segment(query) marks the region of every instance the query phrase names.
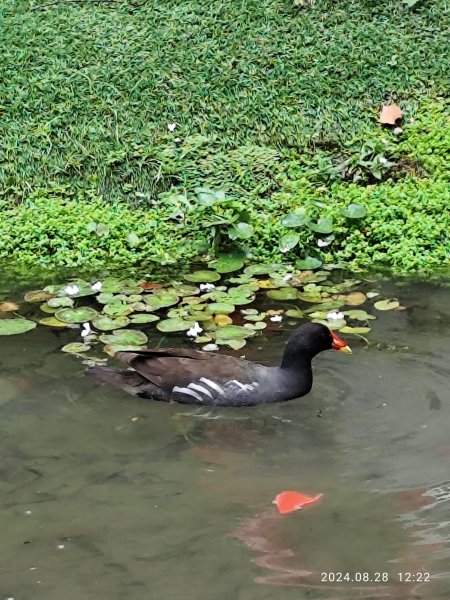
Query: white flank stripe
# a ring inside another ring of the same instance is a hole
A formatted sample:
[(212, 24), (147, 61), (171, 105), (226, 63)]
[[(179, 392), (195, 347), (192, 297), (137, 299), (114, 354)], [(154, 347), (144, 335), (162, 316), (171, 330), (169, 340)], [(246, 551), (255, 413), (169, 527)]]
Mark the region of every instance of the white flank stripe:
[(201, 402), (205, 401), (204, 400), (198, 393), (188, 388), (184, 387), (181, 388), (177, 386), (176, 386), (172, 389), (172, 393), (179, 393), (192, 396)]
[(202, 377), (201, 379), (200, 377), (200, 381), (207, 385), (212, 389), (219, 393), (220, 395), (224, 396), (225, 394), (224, 390), (217, 384), (214, 382), (206, 378)]
[(234, 383), (238, 386), (243, 390), (247, 390), (247, 385), (245, 384), (243, 384), (237, 380), (233, 380), (229, 383)]
[(200, 385), (194, 383), (190, 383), (188, 386), (188, 388), (195, 390), (196, 390), (201, 393), (205, 394), (210, 398), (212, 399), (213, 397), (210, 391), (204, 387)]

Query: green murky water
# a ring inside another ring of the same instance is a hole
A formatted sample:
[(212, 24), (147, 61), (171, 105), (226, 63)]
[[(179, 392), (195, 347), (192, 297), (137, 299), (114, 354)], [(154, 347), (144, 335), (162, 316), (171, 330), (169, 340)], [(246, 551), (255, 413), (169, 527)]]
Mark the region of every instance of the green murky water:
[[(0, 338), (0, 599), (31, 600), (57, 599), (135, 600), (148, 599), (223, 600), (396, 598), (447, 599), (450, 595), (450, 287), (444, 283), (384, 282), (385, 297), (398, 296), (408, 310), (379, 314), (370, 339), (380, 344), (367, 348), (361, 340), (352, 341), (353, 357), (330, 352), (315, 359), (315, 387), (308, 398), (259, 409), (220, 410), (209, 414), (189, 408), (135, 400), (117, 391), (85, 379), (78, 359), (60, 353), (61, 346), (73, 340), (74, 332), (38, 328), (29, 334)], [(324, 495), (323, 503), (287, 516), (277, 516), (271, 503), (277, 492), (291, 489)], [(245, 350), (248, 358), (278, 361), (289, 331), (286, 325), (263, 347), (253, 338)], [(348, 572), (351, 579), (372, 579), (358, 583), (341, 581)], [(185, 343), (182, 338), (171, 338), (172, 343)]]

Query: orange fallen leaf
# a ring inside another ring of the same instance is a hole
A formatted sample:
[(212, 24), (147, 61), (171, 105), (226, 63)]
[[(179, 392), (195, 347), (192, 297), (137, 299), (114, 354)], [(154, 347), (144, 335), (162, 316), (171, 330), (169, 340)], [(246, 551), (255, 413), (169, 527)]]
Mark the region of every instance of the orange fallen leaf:
[(396, 125), (396, 121), (402, 118), (403, 114), (399, 106), (395, 104), (388, 105), (384, 105), (381, 111), (379, 120), (381, 124), (392, 125)]
[(273, 503), (276, 504), (279, 514), (286, 514), (301, 509), (306, 506), (320, 502), (323, 497), (322, 493), (317, 494), (314, 496), (308, 496), (300, 492), (292, 491), (284, 491), (277, 495)]

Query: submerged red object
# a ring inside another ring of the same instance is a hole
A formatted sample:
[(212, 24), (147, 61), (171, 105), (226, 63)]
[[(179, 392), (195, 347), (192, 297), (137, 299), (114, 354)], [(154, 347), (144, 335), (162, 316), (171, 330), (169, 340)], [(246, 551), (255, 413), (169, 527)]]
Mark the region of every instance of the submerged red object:
[(277, 495), (274, 501), (280, 514), (286, 514), (301, 509), (306, 506), (318, 503), (323, 498), (323, 494), (319, 493), (313, 496), (309, 496), (297, 491), (284, 491)]

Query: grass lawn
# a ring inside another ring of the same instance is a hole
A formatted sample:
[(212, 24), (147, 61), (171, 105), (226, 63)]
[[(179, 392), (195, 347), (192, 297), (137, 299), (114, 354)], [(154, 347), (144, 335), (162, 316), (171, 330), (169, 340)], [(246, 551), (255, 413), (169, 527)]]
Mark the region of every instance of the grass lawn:
[[(120, 264), (151, 260), (169, 262), (198, 255), (212, 244), (209, 221), (199, 218), (194, 189), (200, 185), (224, 190), (235, 202), (234, 208), (216, 208), (226, 219), (234, 218), (240, 206), (249, 212), (238, 217), (252, 225), (252, 235), (240, 241), (249, 253), (262, 258), (280, 256), (280, 238), (294, 230), (283, 225), (282, 218), (297, 207), (305, 208), (311, 219), (333, 219), (331, 245), (317, 248), (318, 232), (300, 227), (296, 244), (285, 255), (289, 260), (310, 253), (329, 259), (343, 258), (359, 266), (381, 263), (400, 271), (439, 266), (448, 260), (448, 230), (449, 172), (445, 158), (450, 148), (448, 91), (448, 33), (450, 10), (447, 0), (422, 0), (410, 9), (403, 1), (317, 1), (299, 8), (292, 0), (231, 0), (208, 3), (192, 0), (116, 2), (86, 1), (0, 0), (0, 182), (2, 218), (0, 225), (0, 258), (12, 256), (28, 265), (38, 257), (43, 264), (101, 264), (112, 258)], [(377, 124), (380, 105), (396, 101), (405, 113), (401, 137)], [(365, 205), (368, 216), (354, 223), (341, 214), (349, 202)], [(101, 237), (85, 228), (92, 222), (108, 223), (109, 231)]]

